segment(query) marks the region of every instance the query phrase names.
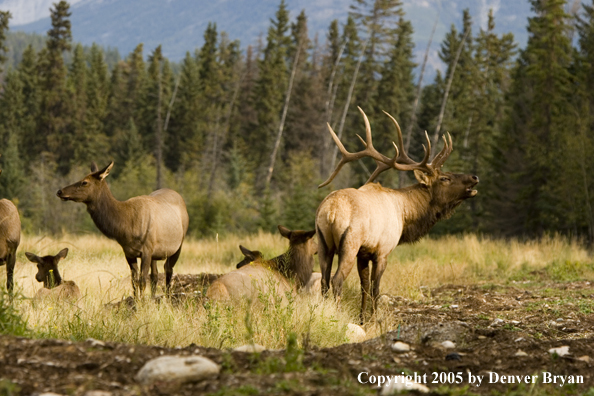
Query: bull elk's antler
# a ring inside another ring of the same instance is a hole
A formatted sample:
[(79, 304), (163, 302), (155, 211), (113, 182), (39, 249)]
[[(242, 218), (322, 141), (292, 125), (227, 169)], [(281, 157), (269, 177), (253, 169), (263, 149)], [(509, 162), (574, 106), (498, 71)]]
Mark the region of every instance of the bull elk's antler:
[(319, 188), (326, 186), (332, 181), (345, 164), (366, 157), (371, 157), (376, 163), (377, 167), (365, 184), (372, 182), (381, 173), (389, 169), (394, 169), (402, 171), (419, 170), (432, 174), (441, 167), (452, 151), (452, 142), (451, 137), (448, 132), (449, 143), (443, 135), (444, 143), (444, 147), (435, 157), (431, 163), (427, 163), (431, 153), (431, 143), (426, 131), (425, 135), (427, 142), (427, 146), (423, 145), (425, 153), (423, 160), (420, 162), (416, 162), (409, 157), (404, 150), (400, 151), (397, 146), (404, 147), (402, 133), (398, 123), (391, 115), (384, 111), (384, 112), (393, 122), (396, 127), (398, 144), (392, 142), (396, 153), (392, 159), (378, 152), (373, 146), (370, 125), (368, 118), (362, 109), (358, 107), (364, 119), (366, 130), (366, 140), (357, 135), (366, 148), (364, 150), (354, 153), (348, 152), (329, 124), (328, 127), (331, 136), (341, 152), (342, 156), (341, 160), (334, 171), (326, 181), (319, 186)]

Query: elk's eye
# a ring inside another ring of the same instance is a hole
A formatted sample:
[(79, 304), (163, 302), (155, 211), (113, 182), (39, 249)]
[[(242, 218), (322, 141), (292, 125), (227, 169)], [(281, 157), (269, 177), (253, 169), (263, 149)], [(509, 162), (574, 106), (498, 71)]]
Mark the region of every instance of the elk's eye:
[(442, 177), (439, 179), (443, 182), (447, 182), (451, 180), (450, 179), (446, 177)]
[(88, 181), (84, 180), (81, 182), (81, 183), (82, 186), (86, 186), (90, 183)]

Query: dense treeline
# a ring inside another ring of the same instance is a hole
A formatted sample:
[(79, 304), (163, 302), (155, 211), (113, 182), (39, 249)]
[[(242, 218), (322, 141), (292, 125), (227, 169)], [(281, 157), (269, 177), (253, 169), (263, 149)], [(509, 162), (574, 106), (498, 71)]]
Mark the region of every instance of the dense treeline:
[[(494, 16), (490, 13), (486, 29), (477, 28), (466, 10), (459, 28), (453, 25), (442, 42), (438, 55), (447, 67), (417, 93), (419, 78), (413, 56), (412, 25), (406, 18), (400, 0), (354, 0), (347, 20), (331, 22), (324, 40), (309, 35), (305, 10), (292, 19), (283, 0), (272, 20), (265, 39), (256, 46), (243, 47), (211, 23), (204, 33), (204, 46), (188, 53), (180, 64), (173, 64), (163, 56), (161, 47), (145, 49), (141, 43), (121, 61), (116, 51), (72, 44), (69, 4), (62, 0), (52, 8), (52, 28), (12, 58), (7, 59), (9, 14), (0, 12), (0, 64), (4, 68), (0, 100), (1, 196), (11, 199), (19, 206), (25, 227), (32, 232), (89, 231), (94, 229), (80, 205), (60, 203), (54, 191), (86, 174), (92, 160), (103, 166), (115, 160), (110, 185), (119, 199), (147, 193), (158, 187), (173, 187), (185, 197), (191, 217), (191, 232), (198, 236), (272, 229), (279, 222), (294, 228), (312, 228), (316, 206), (331, 189), (316, 189), (336, 165), (336, 150), (324, 125), (329, 122), (351, 151), (361, 147), (355, 134), (364, 131), (356, 106), (361, 106), (369, 116), (377, 149), (391, 156), (395, 131), (381, 110), (389, 111), (400, 123), (411, 155), (421, 156), (425, 129), (434, 143), (445, 130), (452, 134), (455, 151), (445, 167), (450, 170), (478, 174), (481, 180), (479, 197), (470, 201), (450, 220), (436, 227), (436, 232), (478, 231), (503, 235), (535, 236), (553, 231), (594, 239), (594, 158), (589, 154), (594, 146), (594, 72), (594, 6), (585, 5), (574, 15), (567, 14), (565, 0), (531, 0), (534, 16), (528, 20), (529, 40), (525, 49), (517, 50), (512, 34), (496, 35)], [(345, 168), (334, 183), (334, 188), (362, 185), (374, 164), (363, 161)], [(387, 172), (380, 181), (394, 188), (411, 183), (410, 175)], [(13, 43), (23, 43), (22, 37), (11, 36)]]

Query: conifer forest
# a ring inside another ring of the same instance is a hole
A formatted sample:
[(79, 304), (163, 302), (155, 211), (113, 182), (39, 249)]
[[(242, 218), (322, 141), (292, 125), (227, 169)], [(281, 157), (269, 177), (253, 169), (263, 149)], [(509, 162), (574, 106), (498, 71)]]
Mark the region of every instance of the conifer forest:
[[(496, 19), (491, 12), (484, 30), (466, 12), (440, 43), (439, 56), (444, 66), (431, 81), (422, 74), (425, 67), (414, 56), (413, 28), (399, 0), (353, 0), (347, 20), (332, 20), (324, 37), (309, 34), (307, 10), (292, 16), (282, 0), (263, 37), (256, 45), (247, 45), (217, 29), (216, 20), (208, 25), (201, 48), (189, 48), (182, 62), (170, 62), (160, 46), (147, 49), (141, 42), (129, 55), (95, 45), (84, 48), (71, 33), (70, 6), (66, 1), (56, 2), (51, 11), (52, 26), (45, 37), (10, 31), (10, 13), (0, 11), (0, 197), (12, 200), (19, 209), (24, 231), (30, 233), (97, 232), (83, 205), (65, 205), (55, 196), (58, 189), (87, 175), (93, 160), (101, 168), (114, 161), (109, 183), (115, 196), (121, 200), (168, 186), (184, 196), (190, 217), (189, 234), (196, 237), (274, 231), (279, 223), (294, 229), (313, 229), (317, 205), (332, 189), (362, 186), (375, 167), (372, 161), (349, 164), (328, 187), (317, 189), (338, 164), (340, 156), (325, 124), (329, 123), (351, 152), (363, 149), (358, 137), (366, 131), (358, 106), (369, 116), (376, 149), (391, 158), (396, 131), (383, 109), (399, 121), (410, 157), (421, 160), (426, 130), (437, 152), (442, 147), (441, 134), (451, 133), (454, 149), (445, 169), (480, 176), (479, 195), (461, 206), (450, 220), (438, 224), (432, 233), (479, 233), (505, 237), (531, 238), (556, 233), (594, 242), (594, 155), (594, 94), (594, 3), (571, 8), (566, 0), (531, 0), (532, 15), (526, 23), (529, 35), (525, 48), (518, 47), (512, 34), (495, 34)], [(382, 185), (397, 188), (415, 183), (412, 173), (390, 171), (378, 178)]]

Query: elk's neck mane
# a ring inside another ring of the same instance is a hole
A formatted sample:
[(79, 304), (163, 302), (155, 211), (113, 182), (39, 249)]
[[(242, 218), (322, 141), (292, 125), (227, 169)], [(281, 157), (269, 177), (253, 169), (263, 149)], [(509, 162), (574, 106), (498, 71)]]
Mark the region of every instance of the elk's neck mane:
[(401, 189), (395, 191), (402, 195), (403, 199), (404, 220), (403, 231), (399, 243), (414, 243), (427, 234), (430, 230), (438, 221), (449, 218), (461, 201), (444, 206), (437, 205), (434, 201), (431, 192), (425, 187), (420, 184), (418, 184)]
[(124, 202), (118, 201), (112, 194), (107, 184), (103, 182), (98, 194), (92, 201), (86, 202), (87, 210), (95, 224), (103, 234), (109, 238), (118, 240), (124, 231), (127, 218), (124, 212)]
[(271, 266), (288, 279), (295, 279), (298, 289), (306, 285), (310, 278), (313, 271), (314, 261), (312, 254), (307, 255), (307, 249), (301, 249), (290, 246), (288, 251), (270, 260)]

